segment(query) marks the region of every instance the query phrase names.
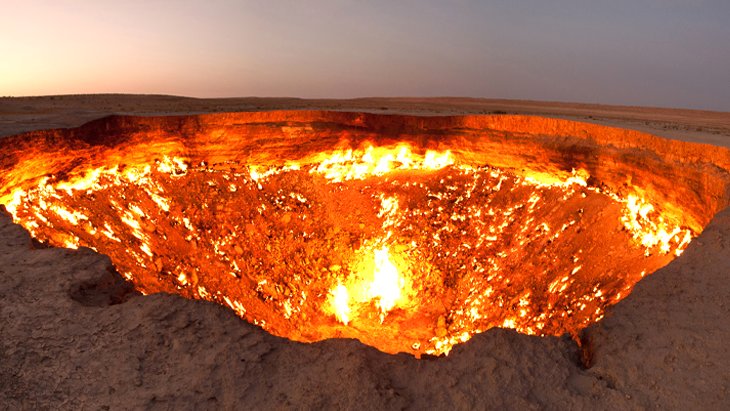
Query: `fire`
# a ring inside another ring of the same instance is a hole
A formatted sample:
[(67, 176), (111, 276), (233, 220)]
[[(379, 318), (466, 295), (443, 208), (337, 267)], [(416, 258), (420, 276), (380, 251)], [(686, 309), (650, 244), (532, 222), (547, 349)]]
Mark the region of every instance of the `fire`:
[(339, 283), (330, 291), (330, 312), (341, 322), (346, 325), (352, 320), (352, 313), (361, 312), (366, 319), (368, 307), (373, 303), (378, 310), (381, 324), (390, 310), (397, 306), (406, 304), (406, 279), (391, 260), (388, 245), (383, 245), (378, 248), (367, 247), (366, 250), (360, 250), (364, 257), (355, 265), (353, 274), (346, 285)]
[(343, 284), (338, 284), (331, 292), (331, 304), (337, 320), (347, 325), (349, 322), (350, 311), (349, 302), (350, 299), (348, 290)]
[(379, 176), (398, 170), (438, 170), (453, 164), (454, 160), (450, 151), (439, 152), (428, 149), (423, 155), (415, 154), (409, 145), (402, 144), (390, 147), (377, 147), (369, 144), (363, 149), (354, 150), (352, 149), (340, 150), (329, 153), (322, 153), (309, 160), (319, 164), (312, 168), (310, 172), (323, 174), (325, 178), (334, 182), (341, 182), (349, 180), (360, 180), (373, 176)]
[(575, 184), (583, 187), (587, 187), (587, 181), (590, 176), (587, 170), (581, 169), (572, 169), (571, 173), (569, 174), (560, 175), (545, 173), (530, 172), (526, 174), (525, 179), (528, 182), (537, 186), (556, 186), (569, 187)]
[(390, 261), (388, 248), (384, 245), (383, 247), (374, 251), (374, 267), (373, 280), (369, 287), (370, 298), (377, 299), (377, 305), (380, 309), (383, 315), (392, 309), (401, 296), (405, 281), (399, 275), (398, 271), (395, 265)]
[(691, 231), (687, 229), (682, 229), (677, 226), (673, 226), (666, 221), (666, 217), (660, 214), (656, 215), (655, 208), (652, 204), (648, 203), (634, 194), (629, 194), (625, 201), (626, 206), (622, 221), (627, 229), (632, 233), (634, 239), (647, 248), (647, 253), (653, 248), (659, 248), (660, 252), (665, 254), (669, 253), (673, 250), (675, 255), (679, 256), (692, 239)]
[(211, 165), (168, 153), (149, 157), (157, 160), (121, 163), (112, 157), (108, 163), (82, 168), (63, 176), (42, 176), (25, 185), (10, 187), (0, 199), (16, 220), (40, 240), (68, 248), (91, 247), (110, 256), (116, 267), (144, 293), (165, 292), (217, 302), (275, 334), (304, 341), (314, 341), (335, 336), (354, 337), (388, 352), (447, 354), (452, 347), (491, 327), (508, 327), (533, 335), (557, 335), (578, 330), (603, 317), (606, 308), (628, 295), (634, 283), (680, 254), (696, 234), (682, 224), (683, 219), (644, 198), (638, 188), (625, 197), (589, 184), (590, 174), (582, 168), (552, 173), (507, 171), (480, 164), (468, 163), (447, 148), (426, 151), (405, 142), (382, 146), (371, 143), (312, 154), (276, 165), (270, 162)]

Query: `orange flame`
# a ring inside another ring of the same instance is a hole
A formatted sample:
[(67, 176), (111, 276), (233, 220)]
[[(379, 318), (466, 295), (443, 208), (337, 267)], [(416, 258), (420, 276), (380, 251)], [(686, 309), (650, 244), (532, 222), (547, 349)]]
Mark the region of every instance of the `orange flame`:
[(403, 144), (393, 147), (376, 147), (369, 145), (364, 149), (355, 150), (351, 149), (335, 151), (331, 153), (323, 153), (315, 157), (314, 162), (319, 164), (310, 171), (314, 173), (323, 174), (325, 178), (334, 182), (340, 182), (350, 180), (360, 180), (372, 176), (380, 176), (396, 170), (437, 170), (453, 164), (454, 160), (449, 150), (442, 152), (429, 150), (423, 155), (415, 154), (408, 145)]
[(390, 261), (388, 248), (384, 245), (383, 247), (374, 251), (374, 267), (373, 280), (369, 286), (369, 291), (371, 299), (378, 299), (376, 303), (383, 316), (394, 307), (396, 303), (401, 297), (405, 281), (401, 278), (395, 265)]
[(389, 249), (385, 244), (375, 249), (357, 266), (358, 270), (352, 280), (346, 285), (340, 283), (330, 290), (330, 312), (341, 322), (346, 325), (350, 322), (352, 313), (360, 310), (369, 303), (374, 303), (380, 311), (380, 319), (382, 323), (387, 313), (400, 304), (405, 303), (406, 280), (401, 274), (396, 266), (391, 260)]
[(332, 308), (337, 320), (347, 325), (349, 322), (350, 311), (349, 301), (350, 299), (348, 290), (343, 284), (338, 284), (335, 288), (330, 291)]

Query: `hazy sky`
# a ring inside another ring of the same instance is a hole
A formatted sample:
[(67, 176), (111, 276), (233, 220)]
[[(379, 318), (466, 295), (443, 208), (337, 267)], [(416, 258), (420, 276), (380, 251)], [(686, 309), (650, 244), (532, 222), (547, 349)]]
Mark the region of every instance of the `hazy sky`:
[(527, 0), (481, 1), (317, 0), (281, 1), (210, 0), (206, 1), (164, 0), (0, 0), (0, 95), (34, 95), (105, 92), (178, 94), (203, 97), (244, 96), (354, 97), (369, 96), (464, 96), (703, 108), (730, 111), (730, 0)]

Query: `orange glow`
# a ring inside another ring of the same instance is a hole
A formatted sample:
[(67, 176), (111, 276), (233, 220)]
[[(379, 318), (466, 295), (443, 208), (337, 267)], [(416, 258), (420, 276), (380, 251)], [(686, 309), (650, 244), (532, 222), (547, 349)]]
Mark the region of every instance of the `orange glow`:
[(343, 284), (338, 284), (331, 292), (332, 301), (331, 302), (333, 311), (337, 319), (346, 325), (349, 323), (350, 309), (350, 301), (348, 289)]
[(138, 158), (132, 148), (61, 177), (36, 173), (49, 158), (37, 157), (11, 174), (0, 201), (35, 238), (63, 248), (90, 247), (110, 256), (117, 268), (144, 293), (169, 292), (220, 303), (249, 321), (279, 335), (303, 341), (315, 341), (336, 336), (358, 338), (387, 352), (446, 354), (456, 345), (492, 327), (508, 327), (533, 336), (571, 334), (602, 318), (606, 308), (628, 295), (635, 282), (681, 253), (696, 234), (675, 221), (683, 221), (642, 197), (639, 189), (624, 197), (588, 184), (591, 175), (584, 169), (557, 172), (509, 171), (463, 161), (456, 150), (423, 150), (404, 142), (383, 146), (367, 143), (358, 147), (313, 153), (294, 160), (226, 164), (217, 168), (203, 162), (194, 163), (169, 145)]
[(627, 229), (632, 232), (633, 238), (647, 248), (648, 253), (650, 249), (658, 247), (660, 251), (665, 254), (673, 251), (678, 257), (689, 243), (692, 237), (690, 230), (671, 225), (665, 221), (668, 219), (664, 216), (655, 212), (655, 207), (651, 204), (631, 193), (625, 200), (626, 207), (622, 220)]
[(427, 150), (424, 155), (415, 154), (407, 144), (402, 144), (390, 147), (377, 147), (370, 145), (363, 149), (354, 150), (350, 149), (335, 151), (331, 153), (322, 153), (309, 160), (319, 164), (315, 167), (310, 172), (323, 174), (325, 178), (334, 182), (340, 182), (350, 180), (360, 180), (373, 176), (379, 176), (398, 170), (438, 170), (453, 164), (454, 160), (450, 151), (438, 152), (431, 150)]
[[(406, 280), (401, 274), (396, 266), (391, 260), (388, 247), (383, 245), (378, 248), (368, 247), (364, 250), (359, 250), (362, 257), (355, 265), (353, 275), (346, 284), (338, 284), (330, 291), (331, 297), (331, 311), (339, 321), (346, 325), (353, 320), (351, 314), (369, 310), (368, 307), (372, 302), (379, 311), (379, 316), (381, 324), (385, 320), (387, 313), (397, 306), (406, 305)], [(363, 314), (367, 317), (367, 313)]]
[(374, 251), (374, 261), (373, 280), (369, 287), (369, 294), (372, 299), (377, 299), (377, 305), (380, 309), (383, 315), (392, 309), (401, 297), (404, 284), (404, 280), (400, 277), (397, 269), (389, 259), (388, 250), (387, 245)]
[(559, 175), (546, 173), (528, 172), (525, 177), (526, 181), (537, 186), (556, 186), (569, 187), (575, 184), (583, 187), (587, 187), (587, 181), (590, 176), (587, 170), (579, 169), (580, 170), (573, 169), (570, 175), (565, 174), (563, 175)]

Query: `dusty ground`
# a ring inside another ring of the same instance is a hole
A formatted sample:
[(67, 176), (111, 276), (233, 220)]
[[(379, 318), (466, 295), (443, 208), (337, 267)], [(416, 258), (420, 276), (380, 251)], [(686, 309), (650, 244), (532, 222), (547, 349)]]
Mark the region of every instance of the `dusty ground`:
[[(122, 286), (112, 272), (107, 258), (87, 250), (75, 251), (34, 247), (26, 232), (3, 214), (0, 218), (0, 402), (3, 408), (323, 408), (423, 408), (616, 409), (658, 408), (725, 409), (730, 406), (730, 354), (727, 342), (730, 337), (730, 258), (730, 209), (719, 214), (679, 259), (640, 282), (631, 295), (615, 307), (608, 317), (587, 332), (593, 346), (593, 367), (585, 371), (579, 364), (577, 347), (568, 339), (527, 337), (508, 330), (493, 329), (454, 349), (447, 358), (420, 361), (406, 355), (390, 356), (351, 340), (332, 340), (306, 345), (274, 337), (238, 319), (232, 312), (216, 305), (167, 295), (139, 296)], [(433, 114), (500, 112), (540, 114), (632, 128), (664, 136), (730, 146), (730, 114), (694, 111), (460, 99), (374, 99), (343, 101), (310, 101), (291, 99), (200, 100), (158, 96), (80, 96), (0, 100), (0, 136), (38, 128), (74, 126), (109, 113), (147, 114), (292, 108), (317, 108)]]

